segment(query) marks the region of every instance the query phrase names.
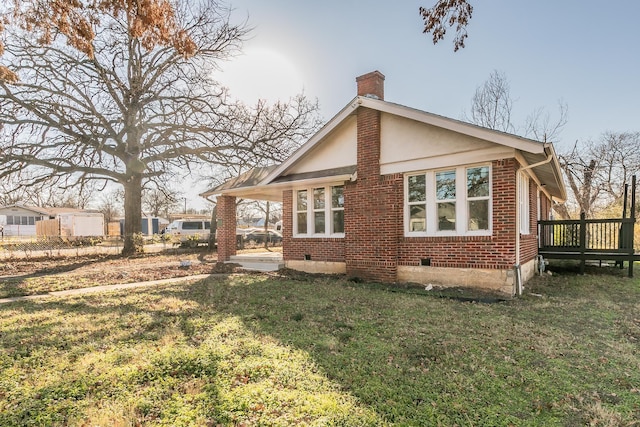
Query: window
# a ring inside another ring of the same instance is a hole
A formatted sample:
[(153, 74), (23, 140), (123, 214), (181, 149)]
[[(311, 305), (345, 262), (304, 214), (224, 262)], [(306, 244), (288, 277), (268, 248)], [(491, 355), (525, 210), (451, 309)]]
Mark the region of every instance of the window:
[(315, 188), (313, 191), (314, 230), (314, 234), (325, 234), (325, 208), (326, 204), (325, 197), (325, 188)]
[(518, 173), (518, 192), (519, 198), (518, 202), (519, 206), (520, 224), (520, 234), (530, 234), (529, 205), (529, 178), (523, 173)]
[(203, 223), (200, 221), (184, 221), (182, 225), (182, 229), (185, 230), (199, 230), (203, 229)]
[(456, 230), (456, 173), (455, 169), (450, 171), (436, 172), (436, 201), (437, 205), (438, 231), (449, 230)]
[(307, 234), (307, 190), (302, 190), (297, 192), (296, 203), (297, 234)]
[(409, 215), (409, 230), (413, 232), (422, 232), (426, 231), (426, 179), (424, 175), (416, 175), (408, 177), (408, 202), (410, 214)]
[(456, 235), (477, 234), (486, 235), (490, 233), (491, 193), (490, 166), (486, 165), (463, 167), (425, 172), (407, 175), (405, 183), (405, 231), (408, 236)]
[(467, 178), (468, 230), (489, 230), (489, 203), (490, 197), (489, 174), (489, 168), (485, 166), (481, 167), (467, 168), (466, 172)]
[(322, 237), (327, 236), (344, 237), (344, 186), (335, 186), (317, 187), (295, 191), (294, 208), (294, 236), (299, 237)]
[(14, 223), (14, 219), (12, 215), (8, 215), (7, 218), (7, 225), (13, 225)]
[(331, 188), (331, 197), (332, 203), (331, 201), (332, 233), (344, 233), (344, 186), (335, 186)]

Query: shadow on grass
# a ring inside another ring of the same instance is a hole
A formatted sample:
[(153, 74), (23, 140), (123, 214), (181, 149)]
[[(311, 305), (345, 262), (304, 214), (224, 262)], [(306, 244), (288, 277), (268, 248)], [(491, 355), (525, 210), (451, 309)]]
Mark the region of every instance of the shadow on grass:
[[(5, 327), (0, 338), (8, 361), (30, 366), (32, 375), (48, 360), (68, 360), (55, 371), (76, 373), (29, 390), (20, 389), (24, 396), (11, 400), (21, 418), (0, 418), (4, 422), (40, 414), (64, 413), (67, 420), (91, 418), (91, 407), (121, 401), (130, 402), (132, 413), (118, 416), (141, 423), (170, 422), (180, 415), (195, 413), (205, 422), (279, 425), (319, 422), (328, 412), (339, 425), (586, 425), (598, 417), (620, 424), (640, 417), (636, 391), (640, 374), (630, 366), (640, 329), (617, 298), (588, 306), (553, 286), (573, 287), (572, 278), (548, 278), (532, 285), (538, 291), (556, 290), (547, 296), (489, 304), (452, 300), (417, 290), (350, 282), (340, 277), (313, 276), (285, 277), (261, 275), (232, 275), (225, 279), (211, 279), (191, 284), (38, 303), (18, 303), (11, 308), (24, 317), (20, 326)], [(637, 281), (631, 293), (627, 292), (626, 304), (637, 305), (640, 301)], [(58, 399), (40, 404), (35, 399), (56, 389)], [(622, 293), (627, 281), (608, 283), (609, 289)], [(333, 395), (314, 405), (313, 394)], [(587, 282), (585, 292), (598, 285)], [(287, 364), (300, 360), (294, 369)]]

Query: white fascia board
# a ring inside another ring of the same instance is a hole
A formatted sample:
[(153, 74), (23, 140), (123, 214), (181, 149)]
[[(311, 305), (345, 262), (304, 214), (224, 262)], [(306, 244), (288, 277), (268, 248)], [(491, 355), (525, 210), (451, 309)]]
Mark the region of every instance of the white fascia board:
[[(281, 195), (282, 191), (290, 189), (320, 185), (326, 185), (354, 180), (354, 175), (349, 174), (312, 178), (294, 181), (290, 181), (268, 184), (263, 184), (256, 186), (233, 189), (222, 190), (214, 194), (209, 194), (214, 196), (221, 195), (228, 195), (243, 198), (249, 198), (257, 200), (274, 200), (273, 195), (278, 194), (277, 198), (282, 199)], [(263, 199), (261, 195), (268, 196)]]
[(313, 148), (336, 128), (340, 124), (357, 109), (359, 105), (357, 97), (350, 102), (337, 114), (331, 119), (305, 143), (297, 150), (289, 158), (276, 168), (268, 175), (264, 179), (260, 184), (267, 184), (279, 176), (291, 166), (303, 157)]
[(532, 153), (543, 153), (547, 144), (514, 135), (488, 129), (478, 126), (401, 105), (366, 97), (358, 97), (356, 101), (360, 106), (403, 117), (427, 124), (456, 132), (462, 134)]

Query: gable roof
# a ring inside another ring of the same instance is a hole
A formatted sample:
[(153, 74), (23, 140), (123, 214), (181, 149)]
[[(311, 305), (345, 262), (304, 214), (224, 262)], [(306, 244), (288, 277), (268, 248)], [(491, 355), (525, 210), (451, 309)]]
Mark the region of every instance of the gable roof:
[[(315, 134), (286, 160), (282, 164), (271, 166), (268, 170), (263, 170), (264, 176), (262, 180), (254, 186), (257, 194), (265, 191), (267, 186), (294, 181), (295, 175), (287, 175), (288, 171), (328, 137), (350, 116), (356, 113), (359, 108), (366, 108), (401, 117), (442, 129), (493, 143), (516, 150), (520, 154), (519, 159), (528, 168), (532, 169), (546, 192), (557, 199), (566, 200), (566, 192), (562, 175), (555, 151), (551, 143), (545, 143), (500, 131), (489, 129), (473, 124), (367, 96), (357, 96), (342, 109), (332, 118)], [(229, 181), (224, 184), (202, 194), (207, 195), (231, 193), (242, 188), (242, 186), (235, 186)], [(336, 178), (348, 178), (353, 179), (353, 174), (336, 173)], [(339, 168), (341, 173), (347, 168)]]
[(49, 215), (51, 216), (64, 213), (69, 213), (92, 212), (96, 212), (96, 211), (77, 209), (78, 208), (56, 207), (41, 207), (31, 206), (19, 204), (11, 204), (13, 205), (0, 206), (0, 209), (6, 209), (17, 208), (34, 212), (43, 215)]

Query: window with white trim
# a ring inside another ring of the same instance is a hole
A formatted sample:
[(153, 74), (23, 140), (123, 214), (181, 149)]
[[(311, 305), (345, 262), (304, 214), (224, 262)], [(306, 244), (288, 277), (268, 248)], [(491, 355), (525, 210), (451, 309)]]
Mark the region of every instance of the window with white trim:
[(468, 235), (489, 235), (491, 222), (491, 169), (489, 165), (479, 165), (470, 167), (460, 167), (409, 174), (405, 175), (405, 232), (407, 236)]
[(519, 199), (520, 231), (521, 234), (530, 234), (530, 224), (529, 181), (529, 177), (524, 173), (518, 173), (518, 191)]
[(468, 221), (467, 228), (469, 231), (482, 230), (489, 230), (490, 190), (490, 171), (488, 166), (466, 168), (467, 198), (468, 207), (467, 208), (467, 215)]
[(294, 191), (294, 237), (344, 237), (344, 185), (338, 185), (336, 186), (328, 186), (307, 188)]
[(435, 172), (436, 192), (437, 216), (438, 220), (437, 225), (437, 231), (448, 231), (456, 229), (456, 171), (454, 170)]

